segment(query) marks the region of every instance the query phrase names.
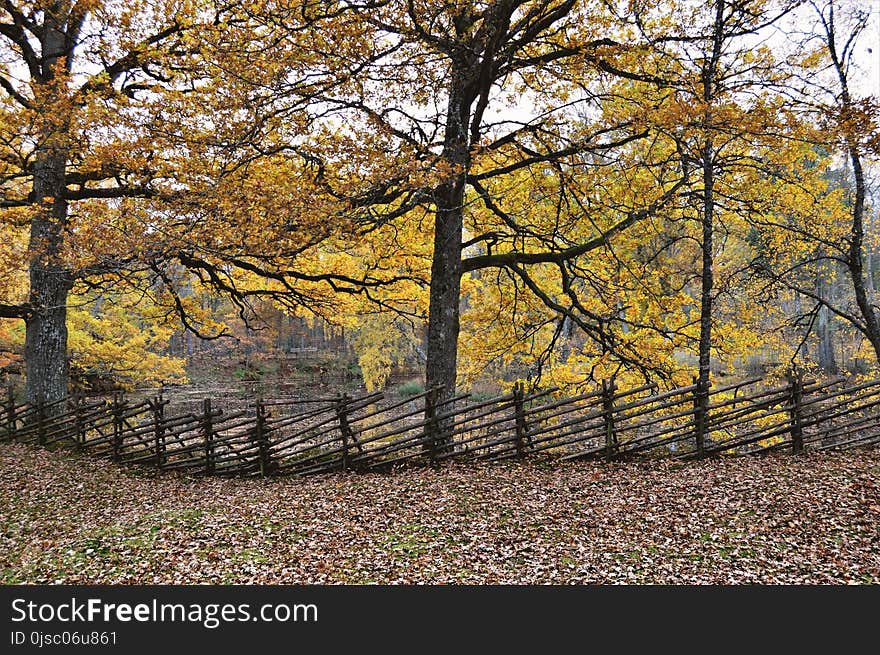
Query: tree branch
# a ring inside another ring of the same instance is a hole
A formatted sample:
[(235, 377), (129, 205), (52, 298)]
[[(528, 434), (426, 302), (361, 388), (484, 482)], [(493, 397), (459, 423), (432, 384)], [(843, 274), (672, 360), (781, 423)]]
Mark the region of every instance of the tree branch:
[(30, 306), (26, 304), (13, 305), (7, 304), (0, 304), (0, 318), (9, 319), (19, 319), (26, 320), (32, 312)]
[(584, 243), (561, 250), (537, 253), (511, 252), (478, 256), (467, 258), (462, 261), (462, 272), (468, 272), (484, 268), (497, 267), (508, 268), (515, 265), (550, 263), (560, 264), (578, 257), (608, 244), (611, 238), (636, 223), (652, 215), (672, 197), (687, 181), (686, 175), (668, 190), (656, 201), (646, 208), (636, 211), (630, 212), (628, 216), (598, 236)]

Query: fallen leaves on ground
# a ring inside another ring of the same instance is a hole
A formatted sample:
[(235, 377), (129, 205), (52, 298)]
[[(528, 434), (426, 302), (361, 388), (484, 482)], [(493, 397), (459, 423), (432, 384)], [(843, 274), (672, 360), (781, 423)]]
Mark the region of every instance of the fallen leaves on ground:
[(880, 583), (880, 450), (696, 462), (576, 463), (528, 462), (415, 469), (389, 474), (340, 474), (307, 478), (241, 479), (195, 478), (121, 468), (105, 460), (6, 443), (0, 447), (0, 580), (7, 583), (193, 584), (462, 583)]

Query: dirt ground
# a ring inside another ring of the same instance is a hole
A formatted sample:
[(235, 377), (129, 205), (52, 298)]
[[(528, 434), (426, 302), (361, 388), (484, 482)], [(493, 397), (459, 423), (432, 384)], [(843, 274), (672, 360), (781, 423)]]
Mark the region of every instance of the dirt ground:
[(715, 460), (703, 462), (573, 463), (532, 462), (410, 470), (389, 474), (344, 474), (307, 478), (232, 480), (191, 478), (122, 468), (89, 456), (0, 443), (0, 582), (11, 583), (265, 583), (270, 584), (455, 583), (880, 583), (880, 450)]

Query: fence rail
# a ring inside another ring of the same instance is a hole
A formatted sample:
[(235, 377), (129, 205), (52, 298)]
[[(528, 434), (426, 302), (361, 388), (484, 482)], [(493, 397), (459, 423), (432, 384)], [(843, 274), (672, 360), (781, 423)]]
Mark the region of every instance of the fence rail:
[(519, 385), (510, 393), (480, 402), (469, 402), (467, 394), (439, 402), (437, 388), (394, 402), (377, 393), (354, 397), (342, 395), (327, 398), (256, 400), (230, 412), (221, 409), (209, 398), (177, 404), (162, 396), (133, 402), (119, 394), (99, 400), (74, 397), (48, 405), (16, 404), (11, 387), (0, 409), (0, 438), (42, 444), (65, 442), (120, 463), (188, 471), (196, 474), (235, 476), (302, 475), (348, 470), (363, 471), (387, 469), (404, 464), (425, 465), (447, 460), (499, 460), (542, 455), (568, 460), (662, 455), (683, 458), (789, 450), (794, 452), (865, 446), (880, 442), (880, 380), (852, 383), (843, 378), (815, 382), (793, 372), (784, 384), (772, 386), (759, 379), (706, 390), (696, 384), (660, 392), (653, 384), (625, 390), (606, 380), (597, 391), (561, 398), (555, 388), (527, 394)]

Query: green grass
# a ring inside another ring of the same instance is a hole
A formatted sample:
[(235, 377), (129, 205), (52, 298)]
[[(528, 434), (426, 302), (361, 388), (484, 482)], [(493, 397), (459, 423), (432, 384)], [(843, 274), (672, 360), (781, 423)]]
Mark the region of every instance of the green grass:
[(415, 396), (424, 392), (424, 387), (421, 383), (415, 382), (408, 382), (400, 385), (397, 389), (397, 393), (401, 398)]
[(437, 530), (418, 524), (402, 524), (398, 530), (387, 532), (385, 536), (385, 545), (392, 554), (400, 555), (406, 558), (417, 558), (430, 550), (432, 544), (440, 535)]

